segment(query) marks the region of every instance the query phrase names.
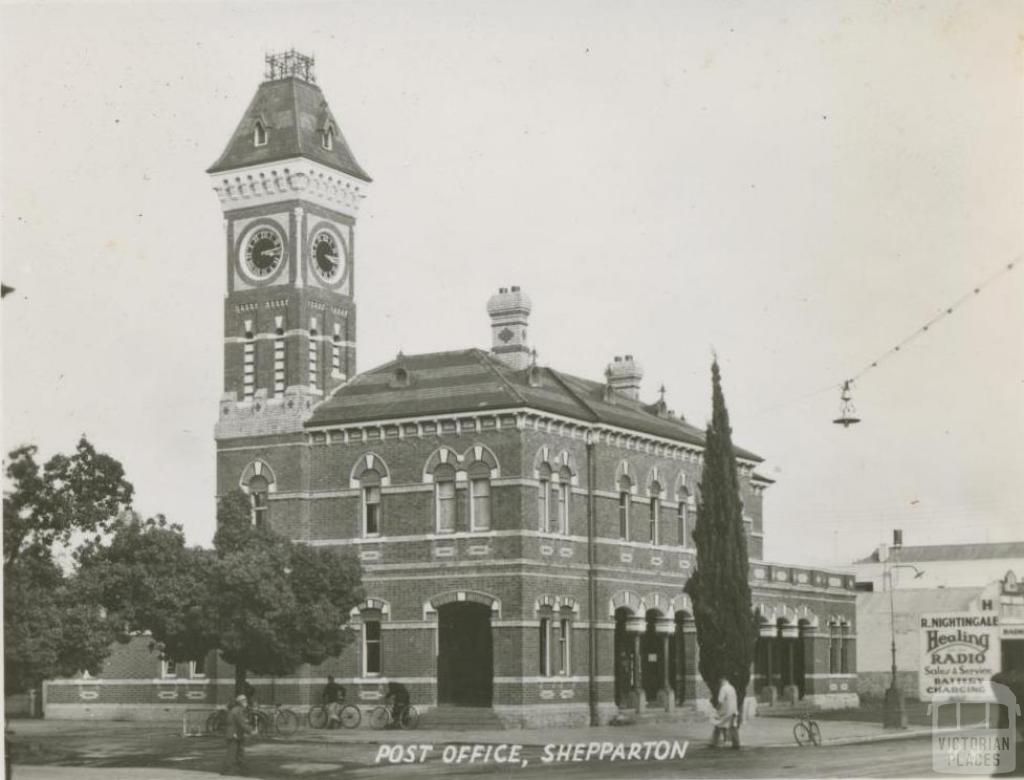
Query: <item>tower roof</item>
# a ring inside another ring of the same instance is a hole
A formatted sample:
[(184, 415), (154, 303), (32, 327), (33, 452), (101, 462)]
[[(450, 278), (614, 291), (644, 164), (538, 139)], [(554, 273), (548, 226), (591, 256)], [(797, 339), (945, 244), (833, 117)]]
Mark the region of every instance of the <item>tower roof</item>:
[[(372, 181), (356, 160), (329, 108), (322, 92), (316, 84), (285, 70), (286, 76), (265, 81), (259, 87), (222, 154), (207, 172), (215, 173), (298, 157), (304, 157), (367, 182)], [(256, 146), (254, 138), (258, 122), (266, 133), (265, 143)], [(323, 142), (323, 133), (330, 130), (332, 137), (328, 149)]]

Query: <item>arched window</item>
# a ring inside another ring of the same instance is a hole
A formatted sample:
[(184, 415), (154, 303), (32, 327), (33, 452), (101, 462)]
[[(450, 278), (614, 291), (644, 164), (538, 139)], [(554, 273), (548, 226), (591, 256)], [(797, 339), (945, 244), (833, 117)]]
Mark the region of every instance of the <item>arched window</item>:
[(573, 613), (567, 608), (556, 611), (547, 605), (540, 613), (539, 626), (539, 674), (543, 677), (571, 675), (571, 642)]
[(570, 534), (570, 506), (572, 474), (570, 470), (567, 466), (563, 466), (559, 471), (558, 494), (558, 502), (557, 506), (558, 514), (558, 520), (556, 532), (562, 534)]
[(268, 504), (269, 482), (263, 475), (254, 475), (248, 483), (251, 511), (251, 521), (254, 526), (266, 526), (269, 519), (269, 508)]
[(360, 499), (361, 529), (363, 536), (377, 536), (381, 534), (383, 521), (382, 488), (390, 485), (390, 471), (383, 459), (375, 453), (369, 452), (359, 456), (353, 465), (349, 477), (349, 489), (358, 490)]
[(253, 142), (254, 146), (258, 147), (266, 145), (268, 140), (268, 135), (267, 130), (262, 121), (258, 120), (257, 121), (254, 126), (253, 135)]
[(326, 150), (333, 150), (334, 131), (332, 126), (327, 126), (321, 133), (321, 139), (322, 147)]
[(383, 663), (381, 620), (380, 613), (375, 610), (370, 610), (363, 613), (363, 630), (362, 634), (363, 642), (363, 674), (367, 676), (382, 675)]
[(454, 532), (456, 525), (457, 506), (456, 501), (455, 470), (450, 464), (441, 464), (436, 467), (433, 474), (435, 489), (435, 504), (436, 530), (440, 533), (449, 533)]
[(619, 479), (619, 527), (620, 539), (629, 540), (629, 528), (631, 501), (631, 493), (632, 485), (631, 481), (628, 477), (624, 476)]
[(375, 536), (381, 534), (381, 476), (375, 470), (369, 469), (362, 473), (360, 480), (362, 498), (363, 530), (364, 536)]
[(691, 500), (688, 489), (682, 486), (677, 492), (677, 518), (678, 544), (683, 547), (688, 547), (690, 543), (690, 502)]
[(660, 534), (660, 514), (661, 510), (660, 499), (661, 488), (659, 482), (654, 482), (651, 486), (650, 494), (649, 517), (649, 541), (655, 545), (659, 544)]
[(542, 532), (550, 532), (551, 525), (550, 520), (550, 494), (552, 482), (552, 475), (551, 468), (546, 464), (542, 464), (539, 469), (538, 502), (538, 529)]
[(560, 617), (558, 624), (558, 636), (556, 672), (560, 676), (569, 676), (571, 672), (571, 620), (567, 617)]
[(470, 527), (472, 531), (485, 531), (491, 528), (491, 520), (490, 467), (484, 462), (478, 461), (469, 466), (468, 473), (470, 488)]

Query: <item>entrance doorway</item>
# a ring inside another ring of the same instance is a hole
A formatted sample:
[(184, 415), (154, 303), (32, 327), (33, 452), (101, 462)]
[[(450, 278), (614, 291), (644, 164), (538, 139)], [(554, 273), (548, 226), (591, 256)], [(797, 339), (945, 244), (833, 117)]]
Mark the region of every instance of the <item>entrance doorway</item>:
[(493, 704), (493, 650), (490, 620), (492, 611), (489, 606), (474, 602), (456, 602), (439, 606), (438, 611), (438, 657), (437, 662), (438, 702), (457, 705), (489, 707)]
[(642, 684), (648, 702), (658, 702), (658, 694), (662, 684), (664, 672), (663, 643), (662, 637), (656, 633), (656, 622), (660, 615), (655, 610), (649, 610), (646, 616), (646, 628), (641, 641), (642, 663)]

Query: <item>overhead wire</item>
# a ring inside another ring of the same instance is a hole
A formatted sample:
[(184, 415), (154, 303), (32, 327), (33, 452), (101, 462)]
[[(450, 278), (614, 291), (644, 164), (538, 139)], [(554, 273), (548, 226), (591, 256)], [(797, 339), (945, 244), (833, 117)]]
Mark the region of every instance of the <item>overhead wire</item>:
[(849, 392), (856, 381), (902, 350), (909, 344), (926, 333), (939, 322), (952, 314), (1000, 278), (1014, 269), (1021, 263), (1023, 255), (1017, 255), (1013, 260), (1007, 263), (969, 291), (947, 306), (921, 326), (913, 331), (906, 337), (855, 372), (846, 379), (831, 383), (813, 391), (753, 412), (755, 417), (759, 415), (795, 404), (837, 389), (843, 390), (844, 394)]
[(951, 315), (966, 302), (978, 295), (987, 287), (1014, 268), (1022, 260), (1019, 254), (1014, 260), (1008, 263), (972, 289), (945, 308), (897, 344), (866, 365), (846, 380), (832, 385), (832, 389), (842, 386), (847, 381), (853, 383), (867, 373), (877, 367), (880, 363), (899, 352), (910, 343), (930, 330), (930, 328), (945, 318)]

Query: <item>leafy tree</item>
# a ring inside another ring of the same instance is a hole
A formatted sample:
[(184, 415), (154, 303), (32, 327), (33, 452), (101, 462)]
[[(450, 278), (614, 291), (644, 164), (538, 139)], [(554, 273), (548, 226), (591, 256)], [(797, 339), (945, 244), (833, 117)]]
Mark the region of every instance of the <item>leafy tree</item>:
[(248, 672), (271, 675), (289, 674), (301, 663), (318, 663), (341, 652), (354, 638), (346, 626), (350, 610), (363, 599), (360, 564), (351, 552), (292, 543), (266, 527), (252, 525), (247, 497), (239, 490), (223, 497), (218, 507), (218, 530), (214, 540), (218, 559), (216, 580), (220, 625), (219, 649), (224, 659), (235, 666), (236, 683), (240, 683)]
[(66, 547), (77, 535), (102, 533), (130, 504), (133, 488), (125, 479), (122, 464), (97, 450), (82, 436), (73, 455), (56, 455), (40, 467), (36, 460), (37, 447), (25, 445), (9, 453), (5, 469), (7, 484), (3, 497), (5, 676), (5, 690), (9, 693), (25, 691), (51, 677), (71, 675), (81, 670), (97, 671), (108, 654), (114, 632), (100, 609), (90, 600), (73, 574), (66, 573), (55, 559), (55, 550)]
[(57, 543), (67, 544), (76, 533), (93, 533), (106, 530), (119, 515), (130, 507), (134, 488), (125, 480), (123, 466), (112, 457), (97, 451), (83, 435), (72, 455), (55, 454), (41, 469), (35, 459), (38, 448), (31, 444), (9, 452), (6, 474), (10, 488), (5, 490), (3, 504), (3, 536), (5, 568), (30, 548), (44, 555)]
[(182, 529), (160, 518), (144, 521), (134, 517), (117, 524), (109, 544), (95, 543), (80, 556), (89, 591), (109, 610), (111, 618), (131, 632), (148, 631), (166, 659), (189, 662), (215, 649), (236, 668), (236, 681), (240, 683), (248, 672), (277, 676), (292, 673), (300, 663), (317, 663), (340, 652), (352, 639), (345, 627), (351, 608), (363, 599), (360, 566), (352, 554), (293, 543), (268, 528), (252, 525), (247, 497), (238, 490), (220, 500), (214, 550), (186, 547)]
[(727, 409), (721, 387), (720, 371), (716, 359), (712, 365), (712, 418), (707, 429), (696, 524), (693, 533), (696, 549), (696, 569), (684, 588), (692, 599), (699, 650), (699, 672), (717, 700), (717, 682), (724, 676), (734, 685), (741, 708), (748, 681), (757, 633), (756, 622), (752, 613), (747, 546), (743, 523), (736, 464)]
[(118, 638), (125, 641), (137, 631), (149, 631), (153, 638), (153, 646), (159, 645), (164, 656), (181, 662), (205, 656), (216, 643), (216, 612), (210, 595), (216, 561), (213, 551), (187, 546), (181, 525), (169, 524), (163, 516), (144, 520), (132, 512), (114, 524), (109, 541), (97, 539), (82, 547), (77, 554), (80, 565), (80, 587), (94, 603), (102, 604), (111, 623), (118, 628)]
[(84, 669), (96, 674), (109, 653), (115, 634), (104, 614), (80, 587), (76, 576), (67, 574), (52, 560), (45, 555), (24, 554), (6, 568), (4, 595), (5, 625), (5, 689), (7, 693), (21, 692), (37, 686), (45, 679), (60, 676), (69, 676)]

